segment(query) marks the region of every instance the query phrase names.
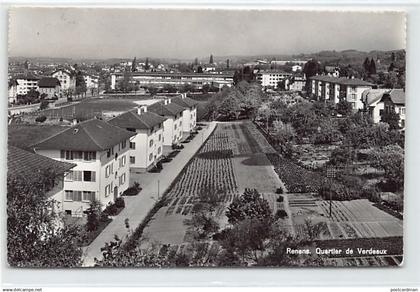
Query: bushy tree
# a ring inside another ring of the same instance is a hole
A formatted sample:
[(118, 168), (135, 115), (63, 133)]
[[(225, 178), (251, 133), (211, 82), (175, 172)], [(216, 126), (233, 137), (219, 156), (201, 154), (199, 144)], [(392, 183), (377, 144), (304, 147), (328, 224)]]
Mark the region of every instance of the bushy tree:
[(395, 191), (403, 189), (404, 183), (404, 152), (402, 148), (397, 145), (390, 145), (382, 148), (376, 149), (373, 155), (374, 158), (373, 165), (384, 170), (385, 174), (384, 176), (387, 184), (392, 187)]
[(57, 202), (48, 199), (47, 194), (55, 185), (55, 179), (56, 175), (51, 172), (39, 173), (34, 172), (31, 177), (8, 177), (7, 182), (7, 257), (10, 265), (16, 267), (41, 267), (45, 268), (60, 267), (75, 267), (81, 264), (82, 249), (79, 246), (81, 239), (82, 230), (78, 227), (74, 226), (62, 226), (61, 220), (55, 211)]

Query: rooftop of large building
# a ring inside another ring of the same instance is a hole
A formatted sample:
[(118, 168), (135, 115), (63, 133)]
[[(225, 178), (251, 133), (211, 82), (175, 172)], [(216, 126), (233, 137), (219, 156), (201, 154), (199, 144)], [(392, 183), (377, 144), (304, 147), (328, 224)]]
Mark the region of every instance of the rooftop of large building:
[(64, 173), (72, 168), (77, 165), (70, 163), (57, 161), (53, 159), (26, 151), (11, 145), (9, 145), (8, 148), (7, 162), (8, 170), (8, 177), (13, 178), (25, 178), (25, 179), (33, 177), (35, 173), (42, 174), (49, 171), (53, 174), (60, 175)]
[(60, 82), (57, 78), (53, 77), (42, 77), (38, 82), (38, 86), (41, 87), (53, 88), (57, 86), (60, 86)]
[(172, 98), (172, 102), (173, 102), (185, 108), (191, 108), (197, 105), (198, 103), (198, 102), (188, 97), (183, 97), (180, 96)]
[(148, 110), (161, 116), (175, 116), (183, 112), (185, 108), (175, 103), (169, 102), (171, 103), (165, 104), (163, 103), (165, 102), (158, 102), (153, 104), (148, 107)]
[(326, 75), (318, 75), (310, 77), (310, 79), (315, 80), (327, 82), (334, 83), (342, 85), (359, 86), (371, 86), (375, 85), (371, 83), (357, 78), (336, 77)]
[(370, 89), (363, 91), (361, 99), (368, 104), (366, 105), (372, 105), (377, 102), (381, 101), (384, 96), (389, 96), (391, 100), (394, 104), (403, 105), (405, 105), (405, 91), (402, 89)]
[(150, 129), (164, 122), (166, 119), (159, 115), (155, 113), (151, 112), (143, 112), (140, 114), (137, 113), (137, 110), (133, 110), (124, 113), (108, 121), (111, 124), (122, 128), (145, 129)]
[[(233, 78), (234, 73), (224, 73), (220, 74), (212, 73), (181, 73), (161, 72), (132, 72), (131, 75), (134, 76), (153, 76), (158, 77), (162, 76), (169, 77), (190, 77), (201, 78), (199, 77), (207, 78), (216, 77), (229, 78)], [(124, 72), (119, 72), (115, 73), (111, 73), (114, 75), (119, 76), (124, 76)]]
[(36, 149), (48, 149), (84, 151), (104, 151), (123, 141), (128, 139), (136, 133), (127, 131), (104, 121), (97, 119), (91, 119), (78, 124), (54, 135), (32, 146)]

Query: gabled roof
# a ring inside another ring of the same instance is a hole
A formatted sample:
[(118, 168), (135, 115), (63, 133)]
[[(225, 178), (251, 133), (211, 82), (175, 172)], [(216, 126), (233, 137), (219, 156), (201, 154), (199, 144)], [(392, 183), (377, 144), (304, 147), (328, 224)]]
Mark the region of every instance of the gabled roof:
[(13, 178), (18, 178), (20, 177), (29, 178), (33, 177), (36, 172), (41, 174), (47, 171), (51, 171), (53, 174), (60, 175), (64, 173), (77, 165), (75, 164), (64, 162), (57, 161), (53, 159), (40, 155), (29, 152), (13, 146), (9, 145), (8, 148), (7, 162), (8, 170), (8, 177)]
[(191, 108), (197, 105), (198, 103), (198, 102), (188, 97), (183, 97), (185, 98), (179, 97), (174, 97), (176, 98), (172, 98), (172, 102), (173, 102), (183, 107), (190, 108)]
[(310, 77), (310, 79), (315, 80), (340, 84), (341, 85), (360, 86), (373, 86), (373, 84), (363, 80), (356, 78), (335, 77), (334, 77), (326, 75), (317, 75), (315, 76)]
[(127, 131), (104, 121), (97, 119), (92, 119), (80, 123), (46, 139), (32, 146), (36, 149), (66, 150), (85, 151), (104, 151), (125, 140), (126, 140), (135, 135), (135, 133)]
[(155, 113), (161, 116), (175, 116), (184, 111), (183, 107), (175, 103), (170, 103), (166, 105), (162, 102), (158, 102), (153, 104), (148, 107), (148, 111), (150, 111)]
[(129, 111), (122, 114), (108, 121), (111, 124), (123, 128), (146, 129), (150, 129), (164, 122), (166, 119), (152, 112), (144, 112), (139, 115), (135, 110), (133, 111)]
[(362, 101), (366, 103), (366, 105), (370, 106), (377, 102), (379, 102), (382, 98), (383, 94), (389, 91), (389, 89), (368, 89), (363, 91), (361, 97)]
[(38, 80), (41, 78), (37, 76), (30, 72), (26, 73), (28, 74), (22, 74), (16, 75), (14, 79), (32, 80)]
[(38, 86), (40, 87), (44, 87), (53, 88), (57, 86), (60, 86), (60, 82), (57, 78), (53, 77), (42, 77), (38, 82)]
[(392, 89), (389, 93), (391, 99), (394, 104), (406, 105), (405, 104), (405, 91), (402, 89)]

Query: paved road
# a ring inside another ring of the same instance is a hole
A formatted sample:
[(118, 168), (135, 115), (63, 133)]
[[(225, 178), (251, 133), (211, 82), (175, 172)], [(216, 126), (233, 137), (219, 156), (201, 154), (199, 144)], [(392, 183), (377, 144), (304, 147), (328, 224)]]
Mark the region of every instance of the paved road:
[(119, 215), (115, 216), (113, 220), (85, 250), (84, 253), (83, 266), (94, 266), (94, 258), (101, 259), (102, 255), (100, 249), (108, 242), (112, 241), (115, 235), (124, 240), (127, 236), (128, 232), (125, 226), (125, 221), (128, 217), (130, 229), (135, 229), (144, 219), (148, 212), (152, 209), (158, 198), (158, 179), (159, 181), (159, 191), (161, 195), (166, 191), (177, 176), (188, 162), (194, 155), (208, 136), (212, 133), (217, 123), (213, 122), (204, 127), (200, 132), (190, 143), (184, 145), (185, 147), (170, 163), (164, 164), (164, 168), (160, 173), (151, 175), (147, 182), (142, 182), (141, 185), (143, 188), (139, 195), (125, 198), (126, 206)]

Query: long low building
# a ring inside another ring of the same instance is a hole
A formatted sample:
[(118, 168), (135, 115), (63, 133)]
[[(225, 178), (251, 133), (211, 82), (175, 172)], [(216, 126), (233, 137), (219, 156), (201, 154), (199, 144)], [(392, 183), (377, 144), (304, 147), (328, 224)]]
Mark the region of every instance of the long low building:
[(318, 75), (310, 77), (311, 83), (310, 90), (310, 94), (318, 100), (327, 101), (335, 104), (342, 100), (346, 100), (347, 102), (351, 103), (354, 110), (363, 109), (363, 103), (361, 99), (363, 91), (373, 88), (373, 84), (360, 79), (354, 78), (334, 77), (326, 75)]
[[(233, 83), (233, 73), (226, 74), (206, 73), (181, 73), (159, 72), (132, 72), (131, 74), (132, 82), (137, 84), (140, 86), (155, 86), (162, 87), (166, 85), (181, 86), (189, 84), (201, 89), (203, 85), (207, 84), (219, 87), (223, 87), (224, 85), (231, 86)], [(111, 74), (111, 89), (117, 89), (118, 82), (124, 78), (124, 72), (116, 73)]]

